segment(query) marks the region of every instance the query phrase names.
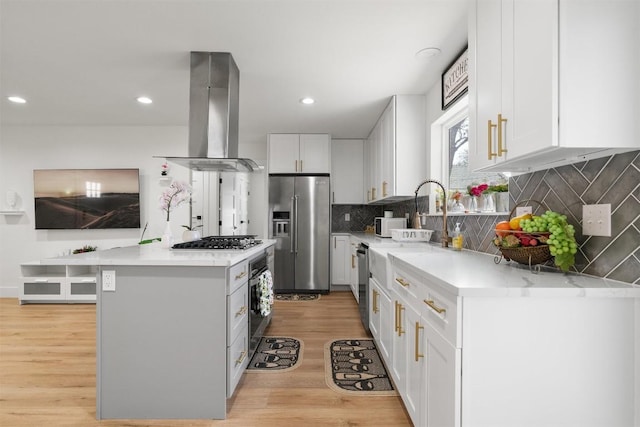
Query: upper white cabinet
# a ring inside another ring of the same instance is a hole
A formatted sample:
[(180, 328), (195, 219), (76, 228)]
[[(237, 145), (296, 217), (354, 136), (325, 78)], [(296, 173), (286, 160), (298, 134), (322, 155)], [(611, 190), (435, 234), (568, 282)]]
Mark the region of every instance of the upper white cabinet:
[(413, 197), (417, 185), (425, 179), (426, 169), (426, 103), (424, 95), (397, 95), (392, 97), (389, 103), (367, 139), (365, 175), (366, 179), (366, 201), (370, 203), (381, 203), (404, 199)]
[(520, 171), (541, 169), (607, 155), (640, 147), (638, 138), (640, 110), (640, 49), (638, 49), (640, 2), (598, 0), (586, 2), (579, 0), (547, 0), (523, 1), (473, 0), (469, 14), (470, 148), (470, 167), (476, 170), (506, 170)]
[(331, 145), (331, 170), (332, 192), (332, 204), (364, 204), (364, 199), (363, 195), (364, 183), (364, 141), (360, 139), (333, 139)]
[(330, 136), (327, 134), (270, 134), (268, 140), (268, 163), (269, 173), (318, 173), (329, 174), (331, 171), (330, 167), (331, 151)]

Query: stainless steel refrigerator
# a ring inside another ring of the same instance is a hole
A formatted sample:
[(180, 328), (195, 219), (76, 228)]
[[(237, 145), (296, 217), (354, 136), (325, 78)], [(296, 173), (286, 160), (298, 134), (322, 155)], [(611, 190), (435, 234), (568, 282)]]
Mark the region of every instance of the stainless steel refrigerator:
[(271, 175), (269, 179), (269, 238), (276, 240), (275, 251), (275, 270), (273, 274), (274, 292), (279, 293), (293, 292), (308, 293), (328, 293), (330, 285), (330, 236), (331, 216), (329, 176)]

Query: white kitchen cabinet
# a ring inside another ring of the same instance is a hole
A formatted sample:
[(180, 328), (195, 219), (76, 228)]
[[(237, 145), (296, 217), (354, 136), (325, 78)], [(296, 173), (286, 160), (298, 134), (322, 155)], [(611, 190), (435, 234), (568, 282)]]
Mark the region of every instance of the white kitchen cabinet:
[(368, 172), (367, 195), (367, 201), (371, 203), (383, 203), (412, 198), (418, 183), (425, 179), (426, 173), (426, 103), (424, 95), (397, 95), (392, 97), (367, 139), (368, 164), (365, 168)]
[(49, 302), (56, 303), (73, 302), (96, 303), (96, 268), (84, 266), (66, 265), (47, 265), (40, 262), (21, 263), (21, 278), (19, 290), (19, 303), (37, 302), (44, 303)]
[(392, 307), (392, 303), (389, 292), (383, 284), (379, 282), (377, 278), (373, 277), (369, 279), (369, 325), (371, 333), (377, 343), (377, 347), (380, 354), (387, 365), (391, 360), (391, 353), (394, 329)]
[(336, 234), (332, 236), (332, 256), (331, 260), (332, 278), (331, 283), (334, 285), (350, 285), (351, 273), (351, 260), (350, 239), (348, 235), (340, 235)]
[(364, 200), (363, 196), (364, 192), (364, 141), (360, 139), (334, 139), (331, 143), (331, 170), (332, 204), (363, 204)]
[(630, 426), (638, 424), (634, 417), (634, 382), (633, 378), (635, 329), (633, 323), (636, 316), (634, 301), (613, 292), (603, 298), (586, 295), (569, 297), (567, 293), (535, 293), (535, 285), (525, 296), (507, 292), (498, 298), (477, 293), (473, 296), (457, 296), (449, 293), (442, 284), (409, 263), (392, 257), (392, 271), (396, 326), (402, 333), (394, 337), (391, 367), (396, 385), (415, 426), (514, 426), (535, 427), (549, 424), (550, 418), (558, 425), (597, 427), (601, 425)]
[(329, 174), (331, 171), (330, 167), (331, 159), (331, 149), (330, 136), (327, 134), (270, 134), (268, 140), (268, 165), (269, 173), (318, 173)]
[(471, 2), (469, 17), (470, 147), (469, 155), (470, 167), (475, 170), (504, 170), (521, 171), (543, 169), (638, 148), (640, 83), (637, 77), (640, 71), (639, 26), (640, 3), (629, 1), (612, 2), (605, 0), (585, 2), (580, 0), (496, 1), (475, 0)]

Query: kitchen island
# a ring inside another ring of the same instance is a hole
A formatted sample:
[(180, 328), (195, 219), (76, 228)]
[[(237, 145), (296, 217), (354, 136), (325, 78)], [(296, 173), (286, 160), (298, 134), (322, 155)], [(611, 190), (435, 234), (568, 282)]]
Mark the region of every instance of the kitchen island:
[[(170, 250), (155, 244), (126, 247), (48, 259), (48, 264), (97, 266), (96, 349), (96, 419), (224, 419), (226, 415), (226, 399), (231, 396), (248, 362), (248, 322), (247, 318), (249, 261), (273, 250), (274, 241), (266, 240), (259, 245), (243, 250)], [(240, 309), (233, 308), (236, 301)]]

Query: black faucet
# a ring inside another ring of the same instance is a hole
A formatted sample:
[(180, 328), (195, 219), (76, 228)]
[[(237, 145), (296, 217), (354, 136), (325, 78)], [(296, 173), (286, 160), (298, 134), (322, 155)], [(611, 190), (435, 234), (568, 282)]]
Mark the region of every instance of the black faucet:
[(442, 240), (441, 238), (442, 247), (447, 248), (449, 244), (449, 238), (447, 228), (447, 204), (446, 191), (443, 185), (438, 181), (429, 179), (424, 181), (419, 184), (415, 191), (415, 198), (416, 216), (414, 222), (414, 228), (420, 228), (420, 215), (418, 211), (418, 193), (421, 187), (425, 184), (429, 183), (433, 183), (437, 185), (442, 189), (443, 193), (444, 202), (442, 203), (443, 219)]

